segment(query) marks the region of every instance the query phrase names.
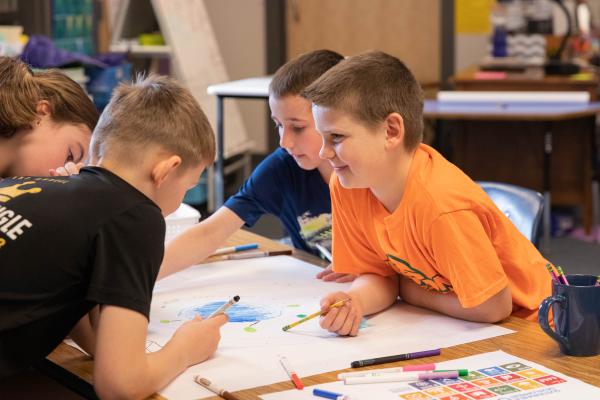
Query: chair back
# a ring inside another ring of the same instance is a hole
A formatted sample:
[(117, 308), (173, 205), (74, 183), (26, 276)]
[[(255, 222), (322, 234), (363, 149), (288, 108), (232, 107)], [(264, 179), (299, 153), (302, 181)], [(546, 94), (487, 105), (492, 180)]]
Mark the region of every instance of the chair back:
[(480, 182), (478, 183), (484, 190), (496, 205), (513, 223), (521, 233), (533, 243), (537, 247), (539, 242), (540, 232), (540, 223), (543, 211), (543, 196), (539, 193), (533, 190), (514, 185), (494, 182)]

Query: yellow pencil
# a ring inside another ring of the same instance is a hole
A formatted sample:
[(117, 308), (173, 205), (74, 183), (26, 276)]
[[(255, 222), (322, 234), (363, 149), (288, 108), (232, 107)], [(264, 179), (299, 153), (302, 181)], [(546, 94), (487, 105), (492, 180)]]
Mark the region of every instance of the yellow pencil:
[[(283, 327), (282, 329), (283, 331), (287, 331), (292, 328), (302, 323), (312, 319), (316, 317), (321, 316), (324, 312), (322, 311), (318, 311), (303, 318), (297, 321)], [(337, 302), (331, 305), (329, 309), (330, 309), (343, 306), (346, 302), (350, 300), (349, 297), (348, 299), (344, 299)]]

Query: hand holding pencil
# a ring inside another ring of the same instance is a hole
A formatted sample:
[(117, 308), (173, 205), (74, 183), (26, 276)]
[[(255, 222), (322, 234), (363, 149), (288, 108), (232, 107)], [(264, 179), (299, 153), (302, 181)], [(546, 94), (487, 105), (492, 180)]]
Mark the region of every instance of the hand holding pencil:
[(281, 329), (284, 331), (287, 331), (292, 328), (317, 317), (321, 316), (332, 309), (343, 306), (345, 302), (350, 300), (348, 297), (347, 299), (343, 299), (329, 306), (325, 311), (321, 310), (311, 314), (303, 318), (285, 326)]
[[(357, 335), (363, 315), (362, 307), (359, 301), (348, 294), (344, 292), (334, 292), (324, 297), (321, 301), (321, 310), (323, 314), (320, 319), (320, 326), (324, 329), (342, 336), (348, 335), (353, 336)], [(332, 307), (332, 305), (344, 299), (351, 299), (345, 303), (340, 307)]]

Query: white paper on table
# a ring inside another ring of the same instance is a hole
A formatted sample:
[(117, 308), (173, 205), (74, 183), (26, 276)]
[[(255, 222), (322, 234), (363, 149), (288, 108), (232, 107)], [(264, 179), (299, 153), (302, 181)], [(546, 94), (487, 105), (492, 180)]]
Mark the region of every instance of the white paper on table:
[(227, 312), (231, 321), (221, 329), (222, 337), (218, 350), (210, 360), (190, 368), (159, 393), (167, 398), (180, 399), (194, 399), (212, 396), (210, 392), (193, 382), (193, 376), (200, 375), (226, 390), (235, 391), (289, 380), (279, 361), (279, 355), (285, 355), (300, 376), (307, 376), (349, 367), (351, 361), (356, 360), (446, 347), (506, 334), (514, 331), (494, 325), (466, 322), (400, 303), (383, 312), (368, 318), (358, 337), (340, 337), (320, 329), (317, 318), (283, 333), (281, 327), (320, 309), (319, 301), (327, 293), (346, 289), (351, 285), (323, 281), (315, 278), (320, 268), (289, 256), (279, 256), (244, 260), (235, 260), (195, 266), (159, 281), (155, 288), (152, 304), (147, 346), (149, 352), (163, 347), (178, 326), (198, 312), (205, 314), (237, 294), (242, 299)]
[(343, 381), (339, 381), (307, 387), (302, 390), (290, 390), (259, 396), (265, 400), (290, 400), (319, 399), (312, 395), (313, 387), (347, 395), (353, 400), (404, 400), (426, 400), (440, 399), (447, 400), (480, 399), (503, 400), (523, 400), (527, 399), (546, 400), (569, 400), (578, 399), (583, 400), (600, 399), (600, 389), (581, 381), (549, 369), (541, 365), (501, 351), (496, 351), (435, 364), (438, 369), (468, 369), (487, 376), (480, 379), (473, 379), (443, 380), (438, 382), (426, 381), (415, 383), (384, 383), (353, 385), (344, 385)]
[[(231, 322), (222, 328), (222, 339), (218, 350), (213, 358), (184, 372), (160, 393), (167, 398), (187, 399), (207, 397), (213, 395), (193, 382), (193, 375), (202, 375), (230, 392), (282, 381), (289, 379), (279, 362), (279, 355), (285, 355), (301, 377), (346, 368), (353, 360), (446, 347), (510, 333), (508, 329), (492, 325), (465, 322), (404, 304), (398, 304), (382, 313), (369, 318), (358, 336), (353, 338), (336, 336), (320, 329), (317, 318), (286, 332), (281, 331), (283, 326), (298, 319), (298, 315), (309, 314), (318, 310), (321, 297), (329, 292), (347, 289), (351, 285), (324, 282), (314, 277), (321, 269), (292, 257), (280, 256), (255, 259), (229, 261), (195, 266), (158, 282), (154, 293), (148, 339), (149, 351), (158, 349), (166, 343), (177, 327), (197, 312), (205, 312), (236, 295), (240, 295), (242, 300), (228, 312), (232, 321), (249, 320), (248, 322)], [(262, 321), (252, 325), (257, 318)]]

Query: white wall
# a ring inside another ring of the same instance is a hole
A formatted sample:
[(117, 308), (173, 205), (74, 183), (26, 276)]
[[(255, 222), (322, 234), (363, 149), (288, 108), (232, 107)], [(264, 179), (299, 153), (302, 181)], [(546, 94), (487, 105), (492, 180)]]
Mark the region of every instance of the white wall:
[[(205, 4), (226, 69), (230, 80), (241, 79), (254, 76), (262, 76), (266, 74), (266, 35), (265, 0), (203, 0)], [(236, 102), (240, 110), (242, 119), (248, 135), (255, 145), (254, 152), (259, 153), (266, 153), (268, 149), (267, 125), (266, 115), (268, 108), (266, 101), (260, 100), (236, 100), (227, 99), (225, 105), (226, 123), (225, 130), (227, 135), (228, 106), (232, 101)], [(122, 0), (104, 0), (107, 2), (111, 29), (114, 25), (115, 17)], [(213, 120), (214, 116), (210, 114), (209, 118)]]
[(488, 53), (489, 35), (465, 34), (456, 34), (455, 39), (455, 67), (455, 74), (467, 67), (479, 64)]
[[(266, 74), (266, 35), (265, 4), (264, 0), (204, 0), (227, 71), (231, 80), (242, 79), (255, 76), (262, 76)], [(255, 144), (255, 153), (266, 153), (268, 149), (266, 114), (269, 106), (265, 100), (250, 100), (230, 99), (226, 100), (225, 109), (226, 114), (228, 103), (234, 101), (239, 104), (243, 120), (249, 137)], [(224, 130), (227, 134), (227, 126)]]

